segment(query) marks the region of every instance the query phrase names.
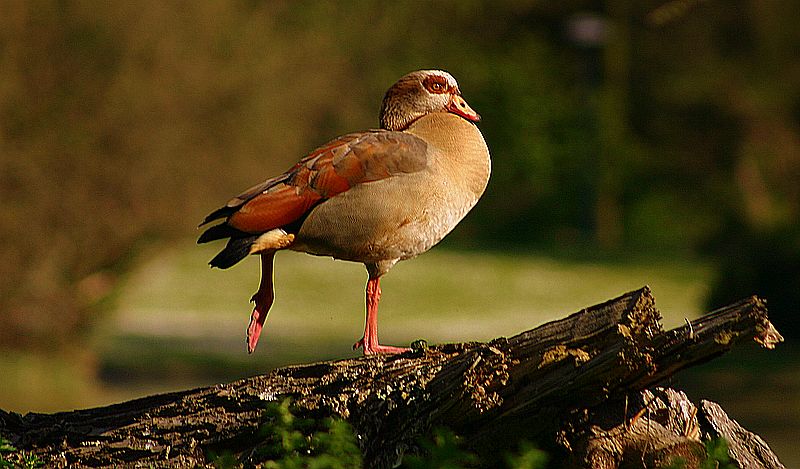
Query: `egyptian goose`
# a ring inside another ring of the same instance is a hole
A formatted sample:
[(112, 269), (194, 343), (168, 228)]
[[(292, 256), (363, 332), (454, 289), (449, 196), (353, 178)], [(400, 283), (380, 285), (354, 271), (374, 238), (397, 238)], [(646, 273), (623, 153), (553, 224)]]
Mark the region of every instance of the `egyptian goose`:
[(398, 261), (412, 258), (428, 250), (448, 234), (476, 203), (484, 191), (490, 175), (490, 156), (482, 135), (475, 124), (481, 118), (463, 99), (456, 80), (448, 73), (440, 70), (423, 70), (406, 74), (390, 88), (383, 99), (380, 116), (381, 129), (343, 135), (317, 148), (286, 172), (249, 189), (209, 215), (200, 226), (219, 219), (225, 221), (207, 229), (199, 238), (198, 244), (229, 237), (226, 247), (209, 262), (212, 267), (229, 268), (250, 254), (261, 254), (261, 286), (251, 300), (255, 303), (247, 333), (248, 352), (253, 353), (274, 297), (272, 278), (273, 261), (276, 251), (286, 249), (365, 264), (369, 276), (366, 288), (366, 323), (363, 337), (353, 345), (353, 349), (362, 348), (364, 354), (403, 352), (408, 349), (378, 344), (377, 311), (381, 294), (380, 279)]

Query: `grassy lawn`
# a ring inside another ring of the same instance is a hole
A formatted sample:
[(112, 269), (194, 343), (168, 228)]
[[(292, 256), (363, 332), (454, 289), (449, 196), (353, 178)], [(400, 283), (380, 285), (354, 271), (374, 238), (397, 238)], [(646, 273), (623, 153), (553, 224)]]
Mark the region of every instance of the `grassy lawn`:
[[(219, 246), (195, 246), (186, 242), (152, 257), (131, 276), (119, 301), (120, 308), (104, 329), (103, 345), (111, 350), (136, 346), (137, 341), (164, 340), (187, 347), (196, 341), (205, 353), (221, 354), (255, 369), (289, 363), (354, 355), (349, 346), (362, 335), (365, 271), (362, 265), (290, 252), (279, 253), (276, 259), (276, 299), (256, 353), (251, 358), (244, 353), (244, 334), (251, 307), (248, 300), (258, 285), (258, 261), (254, 257), (227, 271), (213, 270), (205, 266)], [(541, 256), (447, 251), (440, 249), (399, 265), (382, 280), (383, 294), (380, 311), (381, 340), (386, 343), (405, 344), (422, 337), (432, 343), (490, 339), (517, 333), (647, 284), (653, 289), (669, 328), (700, 314), (709, 274), (707, 266), (686, 262), (596, 263), (556, 260)]]

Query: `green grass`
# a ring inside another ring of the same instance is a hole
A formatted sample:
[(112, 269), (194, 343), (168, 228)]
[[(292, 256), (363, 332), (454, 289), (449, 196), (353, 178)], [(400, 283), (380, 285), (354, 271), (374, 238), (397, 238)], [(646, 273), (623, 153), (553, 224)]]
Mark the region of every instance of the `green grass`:
[[(490, 339), (498, 335), (510, 335), (647, 284), (653, 288), (668, 326), (675, 326), (700, 313), (710, 274), (709, 268), (703, 264), (672, 260), (604, 263), (555, 260), (543, 256), (444, 251), (440, 249), (397, 265), (382, 281), (383, 293), (380, 318), (382, 340), (406, 342), (422, 336), (432, 342)], [(213, 270), (205, 265), (220, 246), (196, 246), (186, 243), (156, 255), (131, 276), (121, 297), (119, 311), (111, 325), (117, 332), (193, 337), (207, 335), (242, 334), (251, 308), (248, 302), (258, 283), (258, 263), (254, 257), (227, 271)], [(363, 320), (363, 292), (366, 274), (362, 265), (283, 251), (277, 255), (275, 278), (277, 297), (266, 326), (264, 340), (268, 344), (272, 337), (288, 337), (299, 343), (303, 337), (340, 343), (346, 347), (360, 336)]]

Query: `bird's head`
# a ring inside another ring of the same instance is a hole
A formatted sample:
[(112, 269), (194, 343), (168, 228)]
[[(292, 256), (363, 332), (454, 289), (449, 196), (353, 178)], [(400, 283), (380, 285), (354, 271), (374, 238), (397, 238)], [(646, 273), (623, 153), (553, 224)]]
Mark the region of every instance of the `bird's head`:
[(382, 103), (380, 118), (381, 128), (389, 130), (404, 130), (420, 117), (433, 112), (450, 112), (473, 122), (479, 121), (480, 117), (466, 102), (462, 97), (457, 82), (449, 73), (439, 70), (421, 70), (409, 73), (398, 80), (387, 92)]

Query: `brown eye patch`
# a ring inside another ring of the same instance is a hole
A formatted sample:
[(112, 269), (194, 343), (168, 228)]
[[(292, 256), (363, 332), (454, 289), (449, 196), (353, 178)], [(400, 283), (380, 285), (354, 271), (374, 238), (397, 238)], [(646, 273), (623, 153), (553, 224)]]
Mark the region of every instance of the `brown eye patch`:
[(445, 77), (434, 75), (432, 75), (425, 78), (422, 83), (426, 90), (427, 90), (431, 93), (437, 94), (441, 94), (446, 93), (451, 91), (450, 87)]

